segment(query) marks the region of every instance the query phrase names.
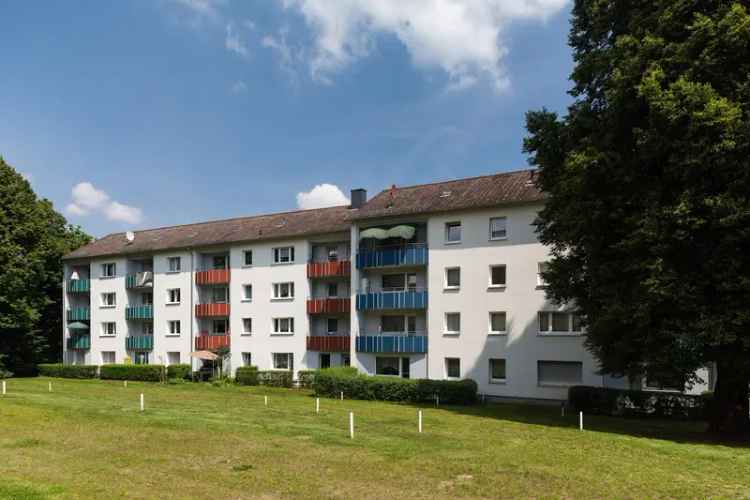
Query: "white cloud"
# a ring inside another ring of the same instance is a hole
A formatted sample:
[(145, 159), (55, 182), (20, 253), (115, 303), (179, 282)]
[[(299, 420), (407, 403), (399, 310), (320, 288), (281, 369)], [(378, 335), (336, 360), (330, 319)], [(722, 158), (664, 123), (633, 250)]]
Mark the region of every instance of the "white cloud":
[(246, 92), (248, 88), (245, 82), (238, 80), (233, 83), (230, 87), (230, 92), (234, 94), (238, 94)]
[(281, 70), (289, 76), (296, 83), (297, 77), (296, 63), (302, 58), (298, 51), (293, 50), (291, 46), (287, 43), (287, 29), (285, 28), (280, 30), (276, 37), (269, 35), (264, 36), (261, 41), (261, 45), (266, 48), (270, 49), (277, 53), (279, 60), (279, 66)]
[(241, 57), (246, 58), (250, 57), (250, 52), (245, 42), (239, 33), (231, 22), (226, 25), (225, 38), (225, 47), (228, 51), (233, 52)]
[(196, 15), (211, 18), (215, 18), (219, 17), (219, 6), (224, 4), (225, 0), (171, 0), (172, 2), (181, 6)]
[(99, 213), (105, 215), (109, 220), (125, 222), (133, 224), (139, 223), (142, 219), (142, 212), (140, 208), (129, 206), (118, 202), (111, 199), (107, 193), (98, 189), (92, 184), (88, 182), (83, 182), (76, 184), (71, 191), (72, 202), (66, 206), (66, 212), (75, 216), (84, 216)]
[(331, 184), (325, 183), (314, 186), (309, 192), (301, 192), (297, 194), (297, 200), (298, 208), (303, 209), (308, 209), (335, 206), (345, 205), (349, 204), (349, 200), (337, 186)]
[(309, 57), (310, 69), (313, 77), (324, 82), (329, 80), (331, 75), (373, 51), (377, 35), (386, 34), (396, 36), (407, 49), (416, 67), (443, 70), (447, 75), (450, 89), (459, 90), (471, 87), (481, 80), (489, 81), (497, 91), (508, 89), (509, 80), (503, 61), (508, 52), (507, 41), (502, 40), (506, 27), (514, 21), (526, 19), (543, 20), (556, 13), (568, 4), (568, 0), (279, 0), (285, 9), (297, 11), (314, 33), (314, 47)]

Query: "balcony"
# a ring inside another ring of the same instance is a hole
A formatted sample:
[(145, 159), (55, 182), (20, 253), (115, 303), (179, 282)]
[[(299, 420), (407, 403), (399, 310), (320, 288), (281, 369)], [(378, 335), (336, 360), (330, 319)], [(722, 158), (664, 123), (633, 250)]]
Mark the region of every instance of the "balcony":
[(350, 336), (320, 336), (307, 336), (307, 350), (311, 351), (330, 352), (350, 352)]
[(197, 271), (195, 275), (195, 281), (197, 285), (217, 285), (228, 284), (230, 280), (230, 269), (213, 269), (211, 270)]
[(351, 262), (348, 260), (343, 261), (307, 262), (307, 274), (308, 278), (344, 277), (350, 276), (351, 272)]
[(142, 305), (140, 306), (130, 306), (126, 307), (125, 314), (127, 320), (153, 320), (153, 305)]
[(67, 291), (70, 293), (88, 293), (90, 290), (90, 279), (76, 279), (74, 280), (69, 280), (67, 284)]
[(215, 317), (228, 317), (230, 314), (230, 304), (226, 303), (207, 303), (205, 304), (196, 304), (195, 309), (195, 313), (196, 317), (210, 318)]
[(428, 259), (428, 249), (426, 243), (415, 243), (411, 244), (387, 247), (382, 247), (370, 250), (361, 250), (357, 253), (356, 262), (357, 269), (379, 267), (420, 266), (427, 265)]
[(90, 335), (73, 335), (67, 339), (66, 345), (68, 350), (86, 350), (90, 349)]
[(147, 351), (153, 349), (153, 335), (142, 335), (138, 336), (132, 336), (126, 337), (126, 350), (131, 351)]
[(350, 306), (351, 302), (350, 298), (321, 298), (317, 299), (307, 299), (307, 314), (348, 314), (350, 311)]
[(406, 291), (400, 290), (398, 291), (382, 291), (361, 293), (357, 294), (356, 301), (356, 308), (361, 311), (376, 310), (403, 310), (426, 309), (428, 302), (428, 294), (426, 290), (410, 290)]
[(90, 308), (86, 307), (77, 307), (79, 308), (74, 308), (67, 310), (67, 321), (71, 322), (72, 321), (90, 321)]
[(133, 274), (126, 275), (126, 289), (153, 288), (153, 271), (145, 271), (137, 273)]
[(216, 350), (221, 348), (230, 347), (230, 334), (209, 334), (203, 331), (201, 335), (195, 338), (195, 346), (196, 350)]
[(363, 336), (357, 336), (355, 347), (357, 352), (370, 353), (426, 353), (427, 349), (428, 339), (427, 335), (365, 335)]

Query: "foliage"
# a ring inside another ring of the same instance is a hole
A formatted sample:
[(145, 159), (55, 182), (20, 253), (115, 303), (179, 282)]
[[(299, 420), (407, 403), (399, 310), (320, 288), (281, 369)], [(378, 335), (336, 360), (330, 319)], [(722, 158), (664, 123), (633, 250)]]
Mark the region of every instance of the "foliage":
[(5, 366), (18, 375), (29, 375), (34, 373), (38, 362), (59, 360), (62, 349), (62, 274), (61, 257), (70, 251), (90, 241), (90, 237), (76, 227), (68, 225), (64, 217), (55, 211), (50, 200), (37, 198), (28, 181), (0, 158), (0, 354), (6, 355)]
[(563, 119), (545, 110), (527, 113), (525, 151), (531, 154), (530, 162), (539, 168), (537, 184), (549, 197), (536, 223), (541, 241), (551, 248), (553, 258), (545, 275), (550, 299), (575, 304), (585, 316), (587, 348), (598, 358), (602, 371), (616, 376), (695, 379), (695, 370), (714, 362), (718, 372), (711, 429), (726, 433), (750, 431), (747, 408), (748, 384), (750, 380), (750, 231), (750, 20), (745, 2), (722, 0), (665, 2), (576, 1), (574, 6), (570, 40), (576, 64), (572, 76), (574, 102)]
[(38, 365), (38, 373), (43, 376), (64, 378), (87, 379), (97, 378), (98, 374), (98, 367), (94, 365), (71, 365), (67, 364), (57, 363), (55, 364), (42, 364)]
[(291, 371), (286, 371), (269, 370), (265, 371), (257, 371), (257, 378), (260, 385), (263, 385), (275, 387), (281, 387), (292, 388), (292, 380), (293, 376)]
[(191, 371), (191, 366), (188, 364), (177, 364), (173, 365), (169, 365), (167, 368), (167, 379), (186, 379), (190, 377)]
[(100, 371), (100, 379), (119, 380), (144, 381), (157, 382), (162, 381), (164, 377), (165, 366), (159, 365), (116, 364), (115, 364), (106, 364), (101, 366)]
[(598, 387), (582, 386), (574, 386), (569, 389), (568, 402), (576, 411), (604, 415), (634, 417), (651, 417), (702, 420), (707, 418), (707, 408), (711, 397), (689, 395), (673, 392), (664, 392), (625, 390)]
[(297, 374), (298, 379), (299, 387), (307, 389), (312, 388), (314, 383), (314, 379), (317, 373), (317, 370), (300, 370)]
[(237, 368), (235, 376), (235, 382), (240, 385), (254, 386), (259, 385), (258, 374), (258, 368), (255, 366), (244, 366)]

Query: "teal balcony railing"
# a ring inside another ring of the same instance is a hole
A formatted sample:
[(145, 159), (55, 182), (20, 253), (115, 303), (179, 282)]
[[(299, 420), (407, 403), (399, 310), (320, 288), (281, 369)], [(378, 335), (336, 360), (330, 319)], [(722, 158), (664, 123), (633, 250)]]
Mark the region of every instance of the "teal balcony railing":
[(67, 349), (72, 350), (85, 350), (90, 349), (90, 335), (86, 334), (87, 335), (73, 335), (67, 339)]
[(364, 335), (356, 337), (355, 346), (357, 352), (370, 353), (427, 353), (428, 337), (425, 335)]
[(67, 310), (67, 319), (69, 322), (76, 321), (90, 321), (90, 308), (86, 307), (78, 307)]
[(372, 310), (403, 310), (426, 309), (428, 302), (428, 292), (425, 290), (408, 290), (406, 291), (382, 291), (359, 293), (356, 298), (356, 304), (357, 310), (363, 311)]
[(131, 320), (149, 320), (153, 319), (153, 305), (143, 305), (141, 306), (132, 306), (126, 307), (125, 314), (126, 312), (126, 319)]
[(126, 350), (131, 351), (144, 351), (153, 349), (153, 335), (143, 335), (139, 336), (132, 336), (126, 337)]
[(67, 284), (67, 288), (68, 292), (73, 293), (88, 293), (90, 290), (90, 280), (86, 279), (77, 279), (73, 280), (69, 280)]

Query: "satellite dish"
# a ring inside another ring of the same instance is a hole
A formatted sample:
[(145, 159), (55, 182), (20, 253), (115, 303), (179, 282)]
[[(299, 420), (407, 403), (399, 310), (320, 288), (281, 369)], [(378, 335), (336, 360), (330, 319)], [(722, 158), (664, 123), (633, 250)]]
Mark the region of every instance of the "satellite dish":
[(135, 236), (134, 232), (130, 231), (127, 231), (125, 236), (128, 242), (131, 243), (134, 241), (135, 237)]

